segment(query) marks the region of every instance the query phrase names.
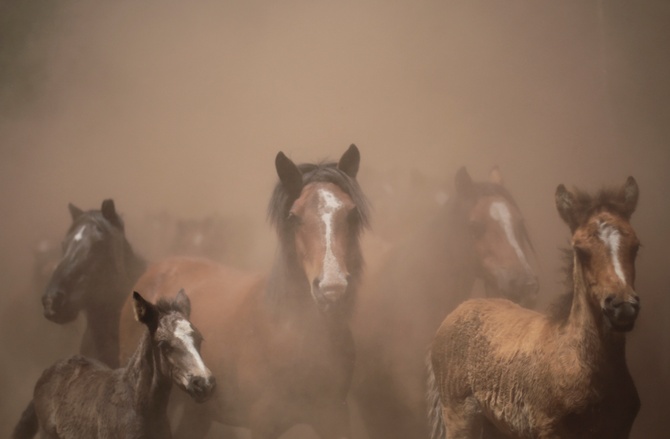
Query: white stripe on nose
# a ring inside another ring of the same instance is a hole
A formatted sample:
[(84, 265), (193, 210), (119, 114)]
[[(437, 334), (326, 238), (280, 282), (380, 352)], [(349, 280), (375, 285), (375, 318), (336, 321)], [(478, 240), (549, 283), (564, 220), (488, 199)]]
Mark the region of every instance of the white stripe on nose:
[(83, 225), (78, 231), (74, 237), (73, 236), (74, 241), (80, 241), (83, 237), (84, 232), (86, 228), (86, 225)]
[(622, 268), (619, 258), (620, 234), (616, 228), (606, 223), (601, 222), (599, 225), (599, 238), (606, 246), (609, 250), (614, 270), (616, 274), (622, 282), (626, 283), (625, 275)]
[(320, 199), (319, 210), (325, 229), (324, 237), (326, 249), (323, 262), (323, 277), (320, 282), (325, 285), (336, 284), (346, 282), (346, 276), (342, 272), (333, 252), (332, 246), (333, 236), (333, 217), (336, 212), (343, 207), (343, 203), (338, 200), (333, 193), (325, 189), (319, 189), (318, 192)]
[(204, 376), (208, 376), (210, 372), (204, 363), (200, 355), (195, 346), (193, 336), (193, 330), (190, 323), (186, 320), (179, 320), (174, 331), (174, 336), (183, 342), (187, 350), (195, 363), (197, 371), (194, 375)]
[(489, 213), (491, 218), (499, 222), (504, 230), (507, 240), (514, 250), (517, 256), (528, 273), (533, 272), (528, 262), (522, 249), (517, 240), (513, 229), (511, 213), (507, 205), (503, 202), (498, 201), (491, 203)]

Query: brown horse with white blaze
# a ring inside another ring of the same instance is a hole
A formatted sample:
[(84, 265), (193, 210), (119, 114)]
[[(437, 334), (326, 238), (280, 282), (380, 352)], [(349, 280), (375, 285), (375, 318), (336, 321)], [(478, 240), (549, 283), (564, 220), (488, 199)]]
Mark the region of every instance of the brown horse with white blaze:
[(547, 315), (525, 309), (503, 299), (483, 299), (467, 301), (446, 317), (434, 338), (429, 364), (434, 379), (432, 396), (434, 428), (433, 436), (451, 439), (479, 438), (483, 427), (488, 425), (507, 438), (623, 439), (628, 437), (640, 405), (638, 394), (626, 364), (625, 351), (625, 333), (632, 330), (638, 314), (640, 301), (635, 289), (635, 260), (640, 243), (629, 221), (637, 205), (639, 190), (631, 176), (619, 190), (603, 190), (592, 197), (580, 191), (570, 192), (561, 184), (556, 190), (557, 211), (572, 231), (571, 290)]
[[(184, 405), (185, 414), (175, 434), (180, 437), (203, 438), (213, 421), (250, 430), (253, 438), (276, 438), (296, 424), (309, 424), (323, 439), (350, 438), (347, 400), (355, 359), (355, 351), (348, 323), (364, 264), (358, 238), (368, 221), (368, 210), (365, 198), (356, 180), (360, 157), (358, 150), (353, 144), (336, 163), (306, 164), (296, 165), (281, 152), (276, 156), (275, 165), (279, 179), (270, 201), (268, 215), (278, 234), (279, 246), (272, 270), (267, 277), (246, 273), (207, 260), (191, 258), (172, 258), (154, 265), (141, 277), (136, 286), (150, 296), (177, 286), (186, 288), (193, 299), (192, 321), (200, 328), (207, 342), (203, 349), (203, 356), (217, 378), (218, 386), (212, 401), (202, 406)], [(130, 309), (126, 306), (121, 321), (121, 350), (133, 340), (129, 325)]]

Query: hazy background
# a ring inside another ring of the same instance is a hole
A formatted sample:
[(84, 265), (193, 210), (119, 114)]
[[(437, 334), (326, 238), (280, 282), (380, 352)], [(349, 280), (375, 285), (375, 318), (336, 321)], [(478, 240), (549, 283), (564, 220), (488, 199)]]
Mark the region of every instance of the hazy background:
[[(638, 260), (638, 289), (643, 301), (638, 328), (629, 336), (629, 365), (640, 391), (643, 405), (634, 427), (634, 439), (665, 437), (670, 429), (670, 322), (668, 249), (670, 212), (666, 194), (670, 186), (670, 3), (664, 0), (555, 0), (425, 1), (409, 0), (316, 2), (298, 1), (150, 1), (88, 2), (35, 0), (5, 1), (0, 4), (0, 277), (4, 283), (0, 301), (0, 390), (0, 436), (6, 437), (28, 401), (39, 372), (58, 358), (75, 352), (82, 332), (80, 323), (63, 327), (45, 321), (30, 276), (33, 246), (44, 237), (60, 239), (69, 225), (68, 201), (84, 209), (99, 208), (102, 199), (112, 196), (126, 220), (127, 235), (141, 254), (155, 256), (146, 218), (161, 213), (189, 219), (215, 213), (247, 225), (239, 234), (248, 238), (236, 264), (265, 271), (276, 241), (265, 221), (265, 206), (275, 180), (274, 157), (280, 149), (298, 162), (338, 157), (353, 142), (362, 153), (361, 180), (374, 204), (388, 175), (420, 174), (428, 180), (450, 183), (458, 167), (466, 165), (475, 179), (483, 179), (497, 163), (525, 215), (536, 244), (544, 303), (561, 291), (557, 248), (567, 242), (568, 233), (555, 211), (552, 194), (559, 183), (595, 189), (605, 184), (621, 185), (632, 174), (641, 186), (641, 200), (633, 222), (644, 245)], [(388, 218), (378, 211), (373, 220), (380, 230)]]

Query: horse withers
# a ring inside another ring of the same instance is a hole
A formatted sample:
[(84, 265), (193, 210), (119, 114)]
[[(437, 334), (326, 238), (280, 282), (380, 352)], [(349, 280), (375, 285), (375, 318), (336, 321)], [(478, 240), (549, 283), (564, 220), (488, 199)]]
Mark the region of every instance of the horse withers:
[[(202, 406), (185, 404), (183, 419), (174, 435), (180, 437), (197, 438), (205, 436), (213, 421), (231, 426), (248, 428), (254, 438), (275, 439), (297, 424), (310, 425), (321, 438), (329, 439), (350, 437), (350, 424), (347, 401), (355, 360), (355, 351), (349, 323), (363, 269), (359, 236), (369, 221), (367, 203), (356, 179), (360, 158), (358, 148), (352, 145), (337, 162), (297, 165), (281, 152), (275, 157), (275, 168), (279, 178), (269, 202), (268, 216), (277, 233), (279, 245), (271, 272), (266, 276), (243, 272), (208, 260), (193, 258), (171, 258), (152, 265), (137, 283), (135, 288), (154, 296), (172, 288), (186, 287), (194, 301), (193, 320), (208, 340), (202, 354), (218, 378), (218, 386), (212, 401)], [(133, 338), (128, 324), (130, 313), (127, 305), (122, 313), (121, 332), (122, 351)]]
[(173, 301), (162, 300), (153, 305), (135, 291), (132, 299), (136, 319), (146, 326), (145, 334), (125, 368), (111, 369), (99, 362), (79, 355), (60, 361), (43, 372), (36, 384), (32, 401), (24, 413), (13, 434), (14, 439), (32, 438), (39, 428), (42, 437), (55, 439), (96, 438), (171, 438), (166, 409), (172, 385), (176, 385), (198, 402), (203, 402), (211, 396), (215, 387), (215, 380), (200, 355), (201, 334), (189, 321), (190, 300), (181, 289)]
[(534, 306), (538, 292), (537, 276), (531, 265), (534, 255), (522, 212), (511, 193), (503, 182), (501, 171), (495, 166), (486, 181), (473, 181), (465, 168), (459, 168), (454, 177), (455, 191), (430, 219), (419, 218), (417, 230), (393, 247), (379, 270), (366, 276), (352, 326), (357, 345), (357, 368), (353, 392), (367, 431), (372, 439), (426, 437), (430, 428), (425, 415), (425, 352), (445, 315), (472, 295), (475, 282), (480, 279), (488, 296), (507, 298), (528, 307)]
[(484, 425), (509, 438), (612, 439), (627, 439), (640, 405), (638, 394), (626, 365), (625, 350), (625, 334), (633, 329), (641, 303), (635, 289), (635, 260), (640, 243), (629, 221), (637, 205), (639, 189), (634, 179), (630, 177), (620, 190), (604, 190), (593, 196), (580, 191), (570, 192), (561, 184), (556, 190), (557, 211), (572, 231), (571, 290), (547, 315), (526, 309), (503, 299), (475, 299), (465, 302), (445, 318), (434, 339), (429, 365), (434, 375), (432, 399), (435, 428), (433, 437), (444, 437), (451, 439), (478, 438)]
[(85, 356), (97, 359), (112, 367), (118, 367), (118, 322), (121, 308), (136, 281), (145, 269), (145, 262), (135, 254), (125, 235), (124, 223), (118, 214), (113, 200), (107, 199), (102, 202), (101, 209), (84, 211), (69, 203), (72, 222), (63, 241), (63, 255), (51, 276), (42, 297), (43, 313), (46, 318), (58, 324), (64, 324), (75, 320), (82, 310), (86, 316), (86, 326), (79, 353)]

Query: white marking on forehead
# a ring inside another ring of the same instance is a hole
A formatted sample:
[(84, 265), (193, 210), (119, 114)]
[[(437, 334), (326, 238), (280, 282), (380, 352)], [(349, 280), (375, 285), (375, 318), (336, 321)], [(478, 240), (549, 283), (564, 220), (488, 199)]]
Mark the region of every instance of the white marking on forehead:
[(195, 362), (196, 369), (198, 370), (198, 375), (207, 375), (209, 372), (195, 346), (193, 336), (194, 331), (189, 321), (182, 319), (177, 322), (174, 333), (174, 336), (183, 342), (187, 350)]
[(76, 241), (80, 241), (83, 237), (84, 232), (86, 229), (86, 225), (82, 225), (84, 226), (81, 226), (73, 238), (75, 242)]
[(335, 212), (345, 206), (333, 193), (325, 189), (319, 189), (318, 192), (320, 198), (319, 209), (325, 228), (325, 232), (324, 236), (326, 249), (323, 264), (323, 277), (320, 281), (326, 285), (336, 282), (341, 281), (346, 278), (341, 271), (332, 249), (333, 231), (333, 216)]
[(599, 237), (609, 250), (615, 272), (622, 282), (626, 283), (625, 275), (622, 268), (619, 258), (620, 234), (618, 230), (613, 226), (603, 222), (599, 222)]
[(525, 269), (530, 273), (532, 270), (521, 247), (518, 242), (513, 229), (511, 213), (506, 203), (498, 201), (491, 203), (489, 211), (491, 218), (500, 223), (504, 231), (508, 241), (514, 250)]

